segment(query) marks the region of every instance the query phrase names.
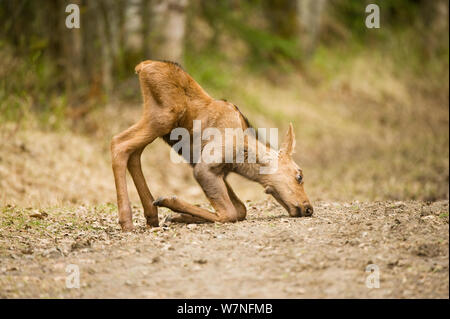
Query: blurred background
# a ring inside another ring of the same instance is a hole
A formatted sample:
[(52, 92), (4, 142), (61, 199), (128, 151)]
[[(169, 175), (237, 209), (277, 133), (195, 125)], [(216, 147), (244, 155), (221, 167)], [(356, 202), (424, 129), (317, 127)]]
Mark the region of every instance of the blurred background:
[[(281, 137), (291, 121), (295, 127), (297, 139), (296, 161), (304, 168), (306, 189), (312, 201), (432, 200), (449, 199), (449, 0), (224, 0), (212, 1), (190, 0), (45, 0), (0, 0), (0, 205), (39, 206), (115, 202), (115, 191), (110, 164), (109, 145), (112, 136), (132, 125), (139, 117), (142, 103), (134, 66), (144, 59), (160, 59), (178, 61), (188, 73), (215, 98), (225, 98), (237, 105), (255, 127), (279, 127)], [(143, 170), (154, 196), (175, 194), (197, 202), (205, 200), (194, 180), (189, 165), (169, 162), (169, 147), (157, 140), (143, 153)], [(231, 182), (243, 199), (261, 199), (266, 197), (258, 185), (234, 176)], [(80, 7), (80, 29), (66, 28), (66, 6), (72, 2)], [(366, 28), (366, 6), (372, 2), (380, 6), (380, 28)], [(130, 195), (134, 203), (139, 203), (135, 188), (129, 180)]]

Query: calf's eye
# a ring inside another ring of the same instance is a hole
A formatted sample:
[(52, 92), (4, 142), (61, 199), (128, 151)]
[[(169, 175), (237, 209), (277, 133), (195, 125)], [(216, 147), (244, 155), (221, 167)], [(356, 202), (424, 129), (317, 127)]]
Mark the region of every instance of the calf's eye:
[(300, 175), (298, 175), (297, 174), (296, 179), (298, 183), (302, 183), (303, 179), (304, 178)]

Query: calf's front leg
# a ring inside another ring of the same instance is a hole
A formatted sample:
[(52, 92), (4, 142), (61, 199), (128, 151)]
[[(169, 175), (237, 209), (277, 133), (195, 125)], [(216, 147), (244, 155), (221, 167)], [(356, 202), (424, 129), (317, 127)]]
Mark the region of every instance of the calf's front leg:
[(153, 205), (162, 207), (166, 207), (176, 212), (202, 218), (211, 222), (234, 222), (239, 219), (239, 215), (229, 196), (228, 189), (223, 177), (217, 175), (210, 171), (209, 166), (199, 163), (194, 169), (194, 176), (202, 188), (206, 196), (215, 210), (215, 212), (210, 211), (188, 203), (175, 196), (169, 197), (161, 197), (156, 200)]
[(178, 223), (190, 224), (194, 223), (195, 224), (208, 223), (212, 222), (202, 218), (193, 216), (191, 215), (180, 213), (174, 213), (166, 220), (168, 221)]

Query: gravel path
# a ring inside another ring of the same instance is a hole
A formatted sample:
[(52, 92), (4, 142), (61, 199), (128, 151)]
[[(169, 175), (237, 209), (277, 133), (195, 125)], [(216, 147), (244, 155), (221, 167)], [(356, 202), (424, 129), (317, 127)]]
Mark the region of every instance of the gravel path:
[[(161, 228), (145, 229), (141, 211), (137, 207), (134, 214), (137, 231), (125, 234), (121, 233), (116, 222), (116, 208), (110, 204), (93, 207), (78, 206), (44, 210), (20, 209), (11, 206), (0, 208), (0, 297), (7, 298), (208, 298), (449, 298), (449, 232), (448, 201), (432, 202), (405, 202), (337, 203), (323, 202), (315, 203), (315, 213), (313, 218), (289, 218), (282, 209), (271, 201), (248, 203), (248, 220), (233, 224), (178, 224), (164, 223)], [(66, 279), (76, 273), (67, 265), (77, 265), (80, 275), (80, 288), (66, 289)], [(379, 288), (367, 288), (366, 281), (369, 274), (374, 278), (379, 274)], [(369, 264), (379, 271), (371, 274), (365, 270)], [(161, 209), (161, 221), (169, 212)]]

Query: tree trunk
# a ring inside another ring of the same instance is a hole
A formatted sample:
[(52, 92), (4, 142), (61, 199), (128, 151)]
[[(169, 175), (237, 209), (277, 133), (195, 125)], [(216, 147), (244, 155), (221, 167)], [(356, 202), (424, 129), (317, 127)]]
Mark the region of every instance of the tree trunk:
[(449, 10), (449, 0), (435, 0), (433, 1), (423, 1), (422, 6), (423, 36), (425, 55), (429, 58), (440, 48), (448, 46)]
[[(64, 38), (64, 43), (65, 71), (66, 87), (67, 99), (71, 105), (74, 101), (74, 92), (76, 87), (80, 84), (82, 75), (81, 73), (82, 67), (82, 38), (81, 29), (77, 28), (71, 29), (65, 29), (66, 36)], [(81, 6), (81, 0), (73, 0), (71, 3)]]
[(297, 6), (299, 23), (298, 23), (300, 30), (299, 30), (301, 42), (305, 55), (308, 56), (312, 54), (316, 46), (318, 33), (319, 33), (322, 17), (325, 8), (326, 0), (297, 0)]
[(297, 24), (297, 19), (296, 4), (295, 0), (265, 0), (263, 4), (264, 13), (270, 25), (271, 31), (280, 36), (284, 38), (292, 38), (296, 36), (298, 31)]
[(113, 65), (114, 57), (113, 52), (112, 27), (113, 23), (112, 23), (110, 15), (111, 9), (111, 3), (107, 1), (97, 1), (97, 10), (99, 22), (98, 25), (99, 29), (98, 32), (100, 41), (101, 55), (102, 77), (102, 85), (104, 92), (108, 95), (112, 92), (113, 86)]
[(186, 18), (186, 9), (188, 4), (188, 0), (155, 0), (152, 7), (152, 15), (154, 18), (152, 22), (152, 27), (155, 32), (153, 39), (157, 39), (155, 46), (152, 46), (153, 57), (158, 59), (169, 60), (182, 63), (184, 48), (184, 42)]

